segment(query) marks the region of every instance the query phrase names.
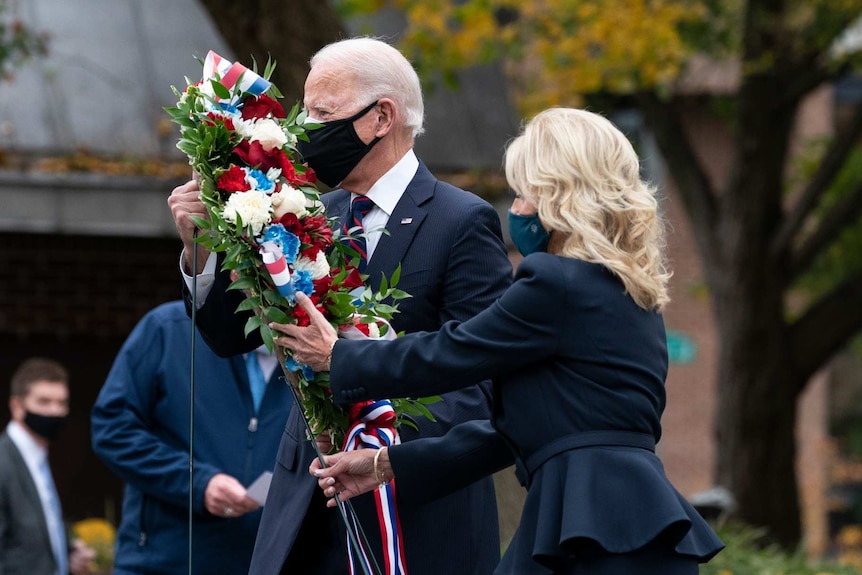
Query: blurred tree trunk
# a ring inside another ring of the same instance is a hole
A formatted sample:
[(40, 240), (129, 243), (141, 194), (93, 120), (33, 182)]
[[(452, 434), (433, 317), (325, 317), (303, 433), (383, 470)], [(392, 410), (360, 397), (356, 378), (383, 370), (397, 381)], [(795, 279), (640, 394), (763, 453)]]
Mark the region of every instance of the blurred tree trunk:
[(237, 60), (250, 67), (253, 58), (257, 62), (259, 71), (263, 69), (269, 57), (278, 63), (271, 79), (285, 96), (284, 106), (288, 107), (302, 98), (304, 81), (308, 71), (308, 61), (315, 52), (326, 44), (345, 37), (346, 33), (340, 18), (327, 1), (321, 0), (292, 0), (288, 2), (281, 0), (202, 0), (202, 4), (209, 12), (220, 32), (235, 53)]

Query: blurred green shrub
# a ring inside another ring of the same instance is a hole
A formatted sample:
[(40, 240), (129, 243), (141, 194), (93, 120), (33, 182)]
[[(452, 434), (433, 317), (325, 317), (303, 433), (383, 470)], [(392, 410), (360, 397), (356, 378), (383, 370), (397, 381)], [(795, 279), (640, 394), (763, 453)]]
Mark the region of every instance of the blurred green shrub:
[(852, 566), (833, 562), (812, 561), (802, 552), (788, 553), (776, 545), (768, 543), (763, 530), (736, 523), (729, 522), (715, 528), (719, 536), (726, 543), (726, 548), (708, 563), (700, 567), (700, 575), (862, 575), (862, 571)]

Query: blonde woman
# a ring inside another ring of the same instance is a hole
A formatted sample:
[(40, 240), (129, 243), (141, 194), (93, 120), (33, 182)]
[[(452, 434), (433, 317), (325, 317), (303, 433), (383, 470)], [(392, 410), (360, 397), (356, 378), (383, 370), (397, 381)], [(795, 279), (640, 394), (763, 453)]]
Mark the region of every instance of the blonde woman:
[(294, 350), (304, 363), (330, 372), (334, 400), (349, 404), (377, 397), (422, 396), (442, 393), (487, 377), (494, 381), (493, 421), (464, 423), (443, 436), (377, 450), (363, 450), (327, 456), (325, 470), (316, 462), (310, 467), (328, 497), (348, 498), (396, 478), (396, 484), (424, 485), (427, 498), (437, 497), (515, 462), (528, 493), (518, 529), (495, 572), (502, 574), (555, 573), (585, 575), (696, 575), (699, 566), (721, 550), (724, 544), (670, 483), (655, 452), (665, 400), (664, 385), (668, 361), (661, 309), (669, 300), (660, 221), (654, 189), (641, 180), (637, 155), (624, 135), (602, 116), (578, 109), (552, 108), (537, 115), (506, 150), (506, 177), (516, 196), (508, 217), (512, 238), (525, 257), (510, 288), (496, 303), (470, 321), (445, 323), (439, 332), (410, 334), (390, 342), (342, 340), (306, 299), (301, 302), (314, 319), (309, 328), (272, 324), (282, 335), (276, 342)]

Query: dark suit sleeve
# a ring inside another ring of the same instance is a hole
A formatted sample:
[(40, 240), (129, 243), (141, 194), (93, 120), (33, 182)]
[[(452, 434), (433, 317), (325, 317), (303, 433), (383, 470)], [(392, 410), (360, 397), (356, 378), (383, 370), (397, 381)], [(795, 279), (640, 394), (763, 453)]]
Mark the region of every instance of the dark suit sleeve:
[[(218, 267), (212, 287), (204, 303), (195, 314), (195, 322), (205, 342), (219, 357), (230, 357), (248, 352), (260, 346), (262, 342), (259, 331), (255, 330), (246, 338), (244, 334), (244, 326), (253, 313), (249, 311), (235, 313), (236, 309), (245, 298), (240, 290), (226, 291), (231, 282), (228, 271), (220, 271), (223, 258), (220, 254), (218, 260)], [(193, 306), (190, 291), (183, 281), (183, 298), (187, 313), (191, 318)]]
[(498, 302), (474, 318), (465, 322), (448, 321), (438, 332), (408, 334), (391, 341), (338, 341), (333, 349), (331, 369), (331, 384), (335, 401), (343, 404), (381, 397), (420, 396), (438, 394), (468, 386), (476, 381), (501, 375), (551, 357), (556, 353), (564, 319), (558, 311), (565, 308), (566, 293), (556, 256), (545, 257), (522, 261), (516, 281)]
[(514, 455), (509, 446), (493, 428), (489, 420), (467, 421), (454, 427), (444, 436), (417, 439), (389, 448), (389, 457), (399, 488), (399, 500), (411, 504), (423, 504), (454, 492), (515, 463)]

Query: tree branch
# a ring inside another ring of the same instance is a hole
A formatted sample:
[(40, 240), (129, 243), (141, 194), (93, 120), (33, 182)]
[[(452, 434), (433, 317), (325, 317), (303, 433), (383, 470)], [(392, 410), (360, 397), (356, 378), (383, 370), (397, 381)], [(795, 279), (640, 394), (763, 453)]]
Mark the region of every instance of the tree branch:
[(794, 278), (803, 273), (815, 258), (841, 234), (847, 226), (854, 222), (862, 212), (862, 185), (859, 185), (855, 190), (836, 203), (822, 219), (815, 232), (792, 254), (789, 268), (790, 276)]
[(799, 199), (779, 230), (771, 247), (772, 254), (776, 257), (782, 258), (788, 255), (791, 249), (794, 239), (799, 232), (807, 218), (817, 205), (820, 197), (826, 191), (845, 162), (850, 153), (862, 134), (862, 105), (859, 104), (846, 128), (838, 133), (831, 143), (817, 170), (803, 191)]
[(647, 123), (651, 128), (664, 158), (667, 163), (680, 195), (693, 224), (693, 228), (699, 236), (699, 241), (703, 247), (712, 246), (716, 219), (716, 202), (712, 186), (702, 165), (696, 156), (690, 140), (685, 131), (678, 110), (670, 103), (663, 102), (653, 93), (643, 93), (638, 96), (639, 107)]
[(862, 329), (862, 305), (858, 305), (862, 298), (862, 274), (857, 274), (837, 287), (830, 293), (809, 308), (804, 315), (791, 326), (788, 333), (791, 355), (787, 360), (793, 362), (795, 368), (801, 376), (797, 379), (803, 387), (808, 380), (831, 356), (842, 348), (848, 340)]

